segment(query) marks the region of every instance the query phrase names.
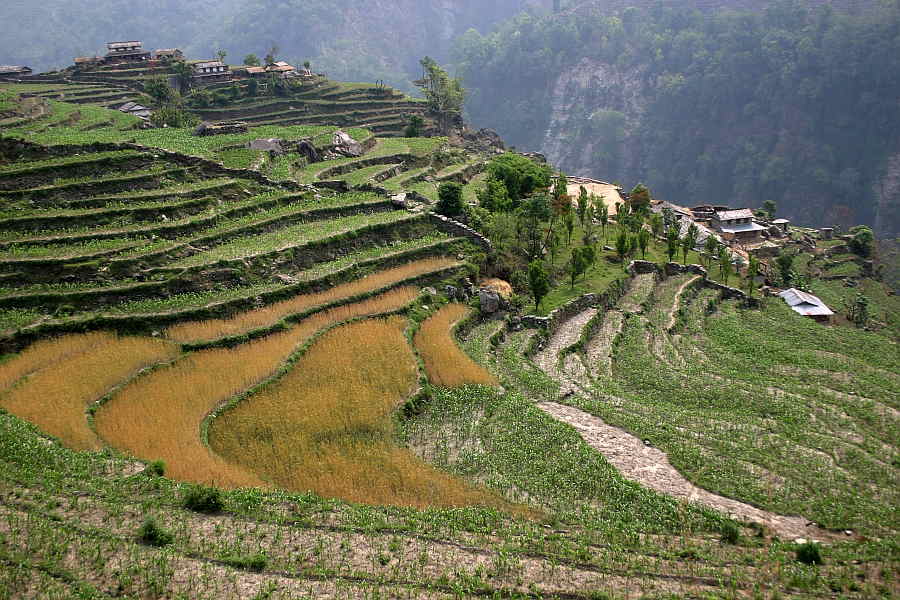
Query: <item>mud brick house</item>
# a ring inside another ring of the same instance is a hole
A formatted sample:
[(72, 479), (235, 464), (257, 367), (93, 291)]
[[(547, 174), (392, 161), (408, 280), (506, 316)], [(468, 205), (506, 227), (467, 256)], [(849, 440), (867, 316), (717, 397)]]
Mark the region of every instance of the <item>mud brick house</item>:
[(143, 48), (142, 42), (138, 41), (126, 41), (124, 42), (108, 42), (107, 47), (108, 51), (105, 57), (105, 62), (109, 63), (140, 62), (150, 60), (152, 54)]
[(720, 233), (724, 239), (736, 241), (742, 244), (750, 244), (762, 242), (762, 232), (766, 229), (755, 222), (753, 212), (749, 209), (743, 209), (716, 211), (713, 215), (711, 226)]
[(228, 81), (232, 79), (233, 75), (229, 67), (221, 61), (204, 61), (193, 64), (193, 77), (194, 81), (201, 84)]
[(0, 65), (0, 80), (18, 79), (32, 75), (33, 70), (26, 66)]

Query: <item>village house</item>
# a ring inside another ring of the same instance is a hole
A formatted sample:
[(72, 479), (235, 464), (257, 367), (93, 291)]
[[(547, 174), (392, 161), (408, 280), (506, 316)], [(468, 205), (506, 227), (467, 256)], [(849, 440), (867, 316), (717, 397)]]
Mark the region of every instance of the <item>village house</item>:
[(267, 74), (265, 67), (255, 66), (246, 66), (242, 67), (238, 67), (234, 69), (234, 74), (244, 77), (257, 78), (263, 77)]
[(280, 61), (266, 67), (266, 71), (270, 73), (285, 75), (296, 71), (295, 67), (284, 61)]
[(208, 83), (226, 81), (232, 80), (232, 73), (229, 67), (224, 63), (220, 61), (204, 61), (192, 64), (193, 72), (193, 77), (195, 81), (203, 83)]
[(0, 65), (0, 80), (20, 79), (20, 78), (29, 76), (34, 72), (31, 68), (24, 66), (4, 65)]
[(118, 108), (119, 111), (125, 113), (135, 116), (144, 120), (148, 120), (152, 113), (151, 109), (132, 101), (130, 101)]
[(108, 51), (105, 57), (105, 62), (109, 63), (132, 62), (138, 62), (150, 60), (151, 56), (150, 52), (143, 49), (142, 41), (127, 41), (125, 42), (108, 42), (107, 47)]
[(83, 57), (75, 57), (74, 62), (75, 67), (80, 68), (91, 68), (95, 66), (99, 65), (103, 63), (103, 57), (97, 56), (87, 56)]
[(717, 210), (713, 215), (711, 224), (713, 229), (721, 233), (723, 238), (730, 241), (735, 241), (742, 244), (754, 244), (762, 241), (762, 232), (766, 229), (754, 221), (754, 214), (749, 208), (731, 210)]
[(830, 322), (831, 318), (834, 314), (824, 302), (817, 297), (813, 295), (794, 288), (789, 288), (778, 295), (798, 314), (811, 318), (816, 321), (825, 323)]
[(156, 60), (169, 61), (179, 61), (184, 59), (184, 56), (181, 50), (176, 48), (171, 49), (157, 49), (155, 53)]

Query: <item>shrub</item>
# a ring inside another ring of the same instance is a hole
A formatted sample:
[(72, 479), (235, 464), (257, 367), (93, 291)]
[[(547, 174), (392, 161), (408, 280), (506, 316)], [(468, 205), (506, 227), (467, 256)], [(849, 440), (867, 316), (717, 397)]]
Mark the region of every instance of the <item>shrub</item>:
[(224, 504), (221, 493), (218, 489), (199, 486), (192, 486), (186, 493), (183, 498), (183, 506), (188, 509), (196, 512), (209, 513), (215, 513), (219, 512), (223, 509)]
[(268, 563), (268, 557), (263, 553), (254, 553), (256, 554), (236, 555), (230, 555), (223, 558), (222, 562), (232, 567), (256, 572), (260, 572), (264, 570)]
[(806, 543), (799, 545), (796, 550), (796, 559), (800, 562), (809, 565), (818, 565), (823, 563), (819, 547), (819, 545), (814, 542), (806, 542)]
[(141, 526), (138, 531), (138, 536), (141, 542), (154, 547), (163, 547), (172, 543), (174, 536), (162, 528), (153, 517), (148, 517)]
[(464, 206), (463, 201), (463, 189), (460, 184), (451, 182), (445, 182), (440, 185), (438, 191), (439, 197), (436, 210), (439, 214), (449, 217), (454, 217), (462, 214)]
[(722, 526), (721, 533), (721, 540), (726, 543), (733, 544), (737, 544), (740, 539), (740, 530), (736, 524), (732, 522), (727, 522)]
[(151, 461), (143, 471), (146, 475), (151, 476), (157, 476), (162, 477), (165, 473), (165, 463), (160, 460), (154, 460), (156, 461)]

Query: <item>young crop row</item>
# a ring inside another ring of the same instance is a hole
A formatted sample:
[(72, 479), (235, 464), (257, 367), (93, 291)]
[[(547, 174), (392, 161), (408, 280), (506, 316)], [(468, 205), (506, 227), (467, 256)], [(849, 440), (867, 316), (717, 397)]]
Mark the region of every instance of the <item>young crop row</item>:
[(271, 377), (296, 349), (321, 330), (346, 320), (368, 315), (396, 311), (410, 303), (417, 295), (416, 288), (401, 288), (368, 300), (318, 313), (302, 321), (290, 329), (231, 349), (210, 349), (190, 354), (171, 365), (154, 371), (136, 380), (114, 395), (95, 415), (96, 429), (103, 440), (115, 447), (147, 460), (164, 460), (170, 476), (180, 480), (230, 487), (261, 486), (262, 482), (258, 474), (224, 459), (210, 450), (201, 439), (201, 425), (206, 417), (223, 403)]
[(4, 389), (0, 396), (0, 407), (35, 424), (74, 450), (98, 450), (100, 444), (88, 423), (87, 413), (91, 404), (99, 400), (115, 386), (122, 383), (142, 369), (176, 357), (178, 353), (177, 346), (164, 341), (147, 338), (119, 337), (114, 334), (101, 332), (37, 342), (25, 351), (0, 366), (0, 380)]
[(210, 443), (214, 450), (254, 471), (261, 473), (280, 487), (293, 490), (312, 490), (321, 495), (365, 503), (423, 507), (467, 506), (473, 504), (500, 505), (497, 498), (433, 468), (394, 443), (392, 414), (416, 385), (416, 364), (403, 332), (407, 320), (399, 317), (345, 325), (328, 333), (314, 343), (283, 378), (246, 399), (213, 421), (210, 431)]

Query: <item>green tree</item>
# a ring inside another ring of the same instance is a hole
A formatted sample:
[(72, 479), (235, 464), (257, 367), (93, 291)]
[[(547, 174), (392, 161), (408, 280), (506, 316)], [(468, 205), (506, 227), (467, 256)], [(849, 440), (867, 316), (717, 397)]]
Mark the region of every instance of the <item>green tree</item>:
[(490, 177), (486, 181), (484, 186), (476, 191), (476, 195), (479, 201), (479, 205), (489, 211), (494, 212), (502, 212), (509, 211), (512, 207), (512, 203), (510, 199), (505, 185), (502, 180)]
[(228, 53), (224, 50), (219, 49), (216, 53), (217, 57), (219, 61), (224, 63), (227, 54)]
[(465, 101), (465, 91), (460, 78), (451, 78), (447, 72), (433, 58), (426, 57), (420, 61), (425, 76), (418, 82), (425, 95), (430, 110), (436, 117), (441, 131), (447, 133), (455, 122), (461, 117), (463, 105)]
[(584, 229), (586, 215), (590, 200), (587, 190), (584, 186), (580, 186), (578, 199), (577, 200), (577, 213), (580, 224)]
[(869, 304), (870, 302), (868, 298), (862, 294), (858, 293), (853, 303), (847, 307), (847, 316), (848, 320), (860, 328), (864, 328), (868, 324), (870, 317)]
[(866, 258), (871, 257), (874, 252), (874, 247), (875, 237), (872, 229), (867, 226), (858, 226), (851, 229), (850, 232), (853, 236), (848, 245), (851, 251), (861, 257)]
[(264, 58), (265, 66), (269, 66), (274, 65), (277, 60), (277, 56), (279, 52), (279, 48), (277, 45), (273, 45), (269, 51)]
[(551, 182), (551, 172), (549, 167), (545, 165), (539, 165), (528, 158), (514, 153), (506, 153), (491, 160), (486, 169), (489, 177), (503, 182), (514, 207), (518, 206), (521, 200), (538, 190), (549, 187)]
[(254, 54), (249, 54), (244, 57), (243, 62), (244, 66), (253, 66), (257, 67), (260, 66), (260, 59)]
[(463, 196), (463, 188), (460, 184), (453, 182), (443, 182), (438, 189), (438, 200), (436, 210), (439, 214), (449, 217), (455, 217), (461, 215), (464, 209)]
[(604, 201), (602, 196), (601, 196), (598, 203), (593, 205), (595, 208), (597, 217), (601, 224), (602, 230), (603, 241), (605, 244), (606, 238), (606, 229), (609, 222), (609, 210)]
[(651, 237), (650, 231), (646, 229), (641, 229), (638, 235), (638, 241), (642, 256), (642, 258), (646, 259), (646, 252), (648, 248)]
[(686, 266), (689, 253), (696, 245), (696, 241), (700, 231), (696, 225), (692, 223), (689, 227), (687, 232), (682, 241), (683, 262)]
[(540, 258), (543, 250), (542, 243), (542, 227), (545, 222), (549, 221), (551, 214), (549, 197), (545, 194), (535, 194), (524, 201), (520, 210), (522, 229), (528, 244), (528, 254), (531, 259)]
[(574, 288), (574, 283), (578, 277), (585, 273), (590, 264), (590, 256), (584, 251), (589, 247), (579, 247), (572, 250), (569, 266), (569, 270), (571, 287)]
[(546, 296), (550, 289), (550, 279), (542, 261), (534, 260), (529, 264), (528, 271), (528, 279), (530, 291), (535, 303), (535, 309), (539, 309), (542, 299)]
[(675, 227), (670, 227), (667, 232), (667, 246), (666, 251), (669, 262), (672, 262), (674, 257), (678, 252), (680, 242), (678, 232)]
[(629, 250), (629, 238), (627, 232), (623, 229), (621, 229), (615, 241), (615, 247), (618, 258), (624, 263), (624, 259)]
[(771, 219), (775, 218), (776, 213), (777, 209), (777, 203), (773, 200), (770, 199), (763, 202), (763, 209)]
[(166, 80), (164, 76), (157, 76), (149, 79), (144, 83), (144, 93), (148, 95), (153, 101), (156, 106), (161, 106), (169, 104), (176, 101), (177, 92), (171, 88)]
[(713, 259), (718, 255), (717, 251), (719, 244), (716, 238), (711, 234), (706, 238), (704, 245), (705, 262), (707, 262), (707, 266), (711, 265)]
[(256, 79), (249, 79), (246, 84), (247, 86), (247, 94), (249, 97), (253, 97), (257, 96), (259, 83)]
[(776, 264), (779, 274), (782, 286), (789, 287), (793, 281), (793, 266), (795, 255), (782, 250), (776, 259)]
[(760, 265), (759, 260), (752, 254), (750, 254), (747, 275), (747, 285), (748, 295), (752, 297), (755, 286), (755, 278), (759, 275)]
[(176, 61), (171, 68), (172, 72), (179, 87), (179, 93), (184, 94), (190, 89), (193, 82), (193, 68), (184, 61)]
[(723, 282), (727, 285), (732, 272), (732, 261), (730, 253), (725, 247), (721, 247), (719, 253), (719, 272)]
[(404, 135), (407, 137), (412, 138), (420, 137), (424, 129), (425, 121), (420, 115), (411, 115), (408, 120), (408, 123), (405, 129)]
[(574, 232), (576, 224), (576, 218), (574, 212), (570, 210), (564, 214), (563, 219), (563, 223), (565, 227), (567, 236), (567, 246), (571, 246), (572, 236)]
[(650, 208), (651, 200), (651, 194), (649, 189), (643, 183), (638, 183), (632, 190), (628, 198), (628, 205), (632, 213), (633, 212), (640, 212)]
[(650, 216), (649, 223), (653, 237), (658, 237), (662, 235), (664, 227), (663, 217), (658, 213), (655, 213)]

